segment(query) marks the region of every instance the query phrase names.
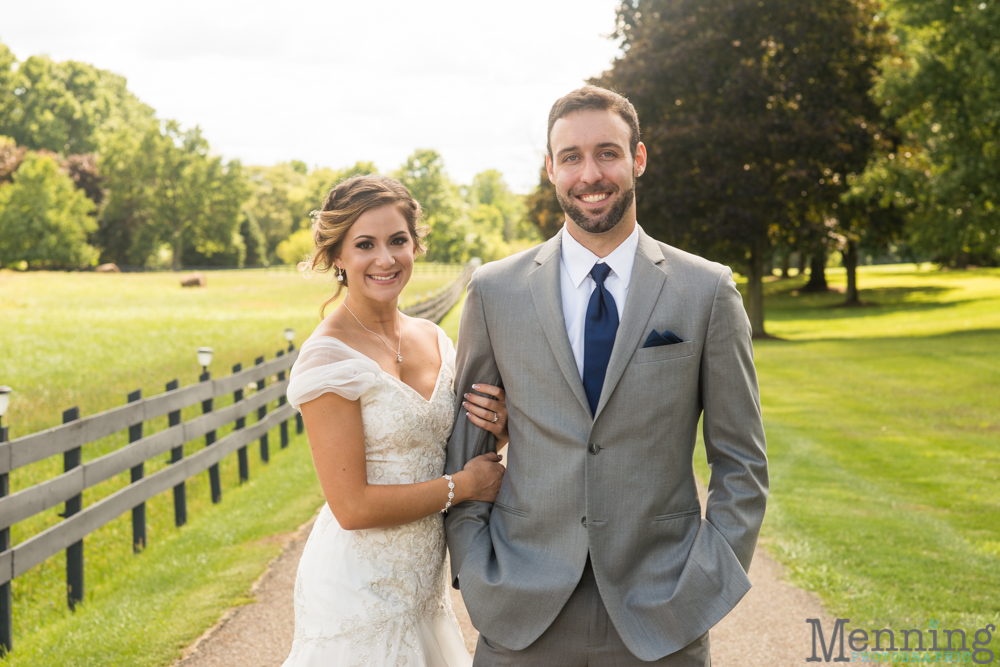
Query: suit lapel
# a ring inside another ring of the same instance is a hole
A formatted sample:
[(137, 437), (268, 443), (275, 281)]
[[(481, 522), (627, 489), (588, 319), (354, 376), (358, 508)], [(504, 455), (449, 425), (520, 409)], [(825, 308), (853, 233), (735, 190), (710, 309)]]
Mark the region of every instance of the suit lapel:
[(594, 419), (598, 417), (608, 401), (638, 345), (640, 337), (647, 332), (646, 328), (667, 276), (662, 251), (655, 241), (640, 230), (639, 241), (622, 319), (620, 323), (606, 373), (601, 395)]
[(560, 231), (557, 235), (544, 244), (535, 257), (536, 266), (528, 277), (531, 294), (539, 320), (554, 357), (568, 384), (586, 412), (590, 414), (590, 409), (565, 327), (565, 317), (562, 309), (560, 276), (561, 262), (561, 237), (564, 232)]

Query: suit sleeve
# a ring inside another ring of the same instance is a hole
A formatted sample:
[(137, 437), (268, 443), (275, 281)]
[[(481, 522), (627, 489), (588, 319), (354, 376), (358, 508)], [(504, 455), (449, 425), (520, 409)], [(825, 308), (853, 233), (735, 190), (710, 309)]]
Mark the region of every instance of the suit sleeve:
[(707, 456), (711, 471), (706, 511), (706, 518), (725, 538), (745, 570), (749, 569), (765, 511), (768, 488), (768, 477), (765, 436), (762, 422), (758, 384), (753, 358), (750, 324), (730, 270), (726, 269), (719, 278), (706, 336), (701, 369), (701, 391), (704, 410), (703, 433)]
[[(466, 412), (461, 406), (463, 394), (473, 392), (472, 383), (501, 384), (487, 325), (481, 294), (478, 274), (474, 274), (468, 288), (460, 325), (456, 364), (456, 422), (447, 446), (446, 473), (451, 474), (460, 471), (469, 460), (479, 455), (496, 450), (495, 439), (491, 433), (473, 424), (466, 416)], [(465, 561), (479, 557), (488, 557), (492, 550), (492, 543), (489, 529), (490, 503), (467, 501), (451, 507), (445, 519), (446, 536), (450, 553), (453, 585), (458, 589), (458, 576)]]

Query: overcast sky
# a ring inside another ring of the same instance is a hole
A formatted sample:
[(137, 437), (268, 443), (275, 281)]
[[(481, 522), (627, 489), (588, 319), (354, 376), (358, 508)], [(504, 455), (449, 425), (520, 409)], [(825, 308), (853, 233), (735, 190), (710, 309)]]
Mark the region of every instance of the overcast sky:
[(360, 160), (373, 160), (382, 172), (394, 169), (417, 147), (440, 150), (449, 174), (459, 182), (469, 182), (475, 173), (493, 167), (503, 172), (514, 189), (525, 193), (534, 187), (544, 155), (547, 110), (555, 99), (608, 68), (618, 50), (608, 35), (614, 28), (616, 0), (511, 0), (485, 2), (298, 0), (280, 3), (173, 0), (169, 2), (131, 1), (0, 0), (0, 39), (22, 60), (33, 53), (83, 61), (127, 76), (130, 89), (162, 117), (201, 127), (216, 153), (251, 164), (268, 164), (297, 158), (313, 166), (343, 167)]

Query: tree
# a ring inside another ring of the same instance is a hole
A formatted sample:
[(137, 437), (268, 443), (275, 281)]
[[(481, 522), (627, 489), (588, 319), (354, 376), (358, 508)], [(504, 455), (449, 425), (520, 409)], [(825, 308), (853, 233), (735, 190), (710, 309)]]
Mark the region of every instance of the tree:
[[(887, 71), (883, 95), (887, 116), (894, 117), (907, 134), (908, 152), (926, 158), (925, 170), (910, 169), (908, 183), (896, 182), (893, 191), (901, 200), (912, 199), (910, 243), (939, 262), (957, 267), (973, 263), (997, 264), (1000, 260), (1000, 126), (1000, 52), (997, 48), (996, 30), (1000, 22), (1000, 4), (978, 0), (894, 0), (890, 5), (906, 58), (901, 58)], [(895, 159), (906, 157), (902, 151), (895, 153)]]
[(94, 202), (95, 207), (99, 207), (106, 196), (105, 179), (101, 176), (97, 164), (97, 154), (92, 153), (86, 154), (68, 155), (60, 167), (73, 181), (76, 187), (83, 191), (90, 200)]
[(444, 171), (443, 159), (437, 151), (430, 149), (418, 149), (408, 157), (405, 163), (392, 175), (410, 190), (413, 197), (420, 203), (426, 219), (450, 220), (458, 215), (462, 206), (462, 202), (457, 189)]
[(108, 141), (108, 149), (101, 157), (98, 165), (108, 181), (109, 198), (102, 217), (99, 238), (109, 259), (120, 255), (127, 263), (144, 264), (164, 243), (172, 248), (172, 267), (176, 270), (183, 265), (185, 248), (192, 248), (202, 259), (224, 253), (237, 258), (241, 241), (238, 233), (241, 207), (248, 193), (241, 165), (235, 161), (224, 163), (220, 157), (209, 155), (209, 148), (198, 127), (183, 132), (176, 122), (168, 121), (163, 124), (149, 123), (141, 135), (124, 129)]
[(0, 135), (0, 184), (6, 183), (11, 181), (14, 173), (22, 162), (27, 151), (26, 147), (19, 147), (13, 139)]
[(277, 248), (277, 254), (284, 263), (294, 266), (303, 261), (314, 250), (314, 243), (311, 230), (305, 229), (300, 229), (279, 244)]
[(791, 241), (840, 198), (848, 174), (863, 171), (874, 140), (869, 122), (879, 117), (869, 93), (888, 40), (884, 22), (876, 21), (874, 4), (867, 0), (636, 0), (620, 6), (616, 36), (622, 40), (623, 54), (596, 83), (617, 90), (631, 99), (643, 124), (643, 139), (650, 157), (646, 173), (637, 185), (638, 218), (646, 231), (670, 243), (744, 266), (748, 276), (749, 312), (755, 337), (764, 335), (763, 269), (777, 240)]
[(565, 220), (565, 215), (557, 199), (555, 189), (548, 176), (544, 163), (540, 171), (539, 183), (535, 190), (527, 198), (526, 204), (527, 210), (526, 218), (537, 227), (542, 237), (546, 239), (552, 238), (561, 228)]
[(87, 242), (87, 235), (96, 229), (96, 223), (91, 215), (94, 205), (81, 190), (77, 189), (70, 177), (60, 171), (58, 163), (52, 156), (29, 152), (24, 158), (9, 184), (0, 185), (0, 265), (13, 265), (26, 261), (30, 267), (63, 268), (77, 268), (88, 264), (96, 259), (97, 253)]
[(306, 175), (287, 162), (267, 167), (257, 166), (248, 167), (247, 171), (251, 194), (244, 205), (244, 215), (251, 211), (266, 242), (266, 257), (270, 260), (279, 259), (275, 253), (277, 245), (302, 225), (297, 215), (304, 206), (302, 202), (307, 198)]
[(245, 265), (250, 266), (269, 266), (266, 240), (252, 212), (247, 210), (245, 205), (239, 230), (245, 249)]
[(34, 150), (47, 149), (63, 155), (100, 151), (104, 134), (116, 125), (140, 123), (152, 119), (153, 111), (128, 91), (125, 78), (87, 64), (73, 61), (56, 62), (44, 56), (32, 56), (19, 64), (5, 45), (0, 44), (0, 132), (11, 137), (19, 144)]

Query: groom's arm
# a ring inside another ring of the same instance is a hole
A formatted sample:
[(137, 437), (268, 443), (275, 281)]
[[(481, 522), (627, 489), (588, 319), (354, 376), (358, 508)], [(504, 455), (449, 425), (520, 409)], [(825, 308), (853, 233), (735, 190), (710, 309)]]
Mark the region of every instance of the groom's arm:
[[(446, 473), (451, 474), (461, 470), (468, 461), (476, 456), (496, 450), (494, 436), (489, 432), (473, 424), (465, 415), (465, 411), (461, 406), (464, 394), (473, 392), (472, 383), (484, 383), (502, 386), (489, 335), (477, 271), (469, 284), (460, 325), (460, 333), (457, 348), (455, 389), (456, 393), (456, 418), (455, 425), (447, 446)], [(489, 528), (490, 503), (467, 501), (452, 507), (447, 514), (445, 522), (454, 586), (458, 589), (458, 574), (468, 556), (482, 552), (488, 553), (492, 546)]]
[(751, 327), (730, 270), (726, 269), (719, 278), (708, 326), (701, 366), (701, 388), (704, 413), (703, 434), (711, 474), (705, 517), (725, 538), (745, 570), (749, 569), (765, 510), (768, 487), (766, 448), (751, 338)]

